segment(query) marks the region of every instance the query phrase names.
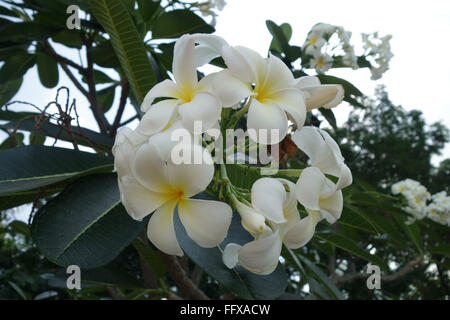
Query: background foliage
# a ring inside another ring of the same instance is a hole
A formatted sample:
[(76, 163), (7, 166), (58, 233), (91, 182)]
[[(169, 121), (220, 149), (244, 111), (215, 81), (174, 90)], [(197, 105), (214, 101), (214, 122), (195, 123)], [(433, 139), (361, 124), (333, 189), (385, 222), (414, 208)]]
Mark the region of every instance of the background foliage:
[[(374, 99), (367, 98), (350, 82), (333, 76), (319, 75), (321, 83), (341, 83), (345, 89), (345, 101), (355, 107), (344, 126), (337, 128), (333, 111), (321, 109), (308, 116), (308, 124), (327, 127), (339, 143), (356, 182), (346, 190), (343, 215), (336, 225), (321, 224), (312, 242), (297, 251), (283, 249), (283, 258), (277, 270), (270, 276), (256, 276), (242, 269), (228, 270), (221, 262), (221, 248), (201, 249), (189, 240), (178, 222), (176, 230), (186, 255), (181, 259), (160, 254), (144, 237), (145, 222), (139, 223), (129, 218), (120, 202), (110, 151), (118, 128), (140, 117), (139, 105), (147, 91), (157, 82), (170, 76), (174, 40), (184, 33), (211, 33), (215, 30), (198, 15), (199, 6), (178, 1), (122, 0), (54, 0), (2, 1), (0, 8), (0, 128), (7, 136), (0, 144), (0, 299), (118, 299), (205, 298), (328, 299), (442, 299), (449, 297), (450, 246), (448, 228), (426, 219), (406, 225), (407, 214), (401, 210), (401, 201), (389, 195), (389, 184), (404, 178), (416, 179), (433, 191), (450, 190), (450, 158), (435, 168), (430, 157), (438, 154), (449, 139), (449, 131), (440, 123), (426, 124), (419, 111), (407, 111), (391, 103), (385, 88), (379, 88)], [(294, 62), (303, 57), (301, 46), (289, 43), (292, 31), (289, 25), (267, 21), (267, 27), (273, 38), (269, 52), (282, 58), (297, 77), (306, 74), (306, 70), (293, 68)], [(24, 75), (35, 66), (42, 86), (55, 89), (56, 99), (45, 106), (35, 106), (28, 102), (9, 102), (21, 87)], [(84, 97), (99, 128), (95, 131), (80, 127), (76, 103), (69, 99), (68, 88), (58, 87), (60, 72), (64, 72)], [(248, 188), (259, 176), (259, 169), (230, 165), (227, 169), (234, 185)], [(286, 156), (281, 159), (283, 168), (304, 167), (305, 156), (284, 141), (281, 146)], [(365, 271), (369, 262), (382, 267), (382, 290), (367, 290)], [(82, 266), (82, 290), (67, 290), (65, 267), (71, 264)], [(67, 5), (76, 4), (82, 9), (80, 30), (66, 29)], [(226, 242), (246, 242), (245, 235), (235, 214)], [(58, 53), (63, 47), (84, 56), (85, 65), (79, 64), (67, 56)], [(20, 210), (30, 210), (29, 221), (15, 220), (16, 208), (27, 203)], [(128, 102), (135, 107), (135, 116), (123, 120), (123, 113)], [(71, 150), (52, 146), (55, 140), (70, 142)], [(368, 64), (361, 56), (358, 61), (362, 67)], [(339, 57), (335, 57), (334, 67), (339, 67)], [(25, 104), (28, 111), (16, 111)], [(220, 66), (223, 62), (216, 59), (213, 63)], [(92, 152), (80, 151), (87, 146)]]

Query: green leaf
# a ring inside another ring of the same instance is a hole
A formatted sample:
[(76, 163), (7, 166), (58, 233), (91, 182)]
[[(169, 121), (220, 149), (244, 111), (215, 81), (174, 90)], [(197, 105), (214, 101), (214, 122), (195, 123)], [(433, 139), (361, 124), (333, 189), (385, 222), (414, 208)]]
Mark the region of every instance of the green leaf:
[[(79, 144), (97, 149), (110, 149), (115, 141), (110, 137), (88, 129), (82, 128), (72, 128), (73, 132), (72, 136), (65, 130), (61, 130), (61, 127), (48, 122), (42, 122), (37, 125), (34, 119), (27, 119), (20, 122), (16, 121), (12, 121), (4, 124), (0, 124), (0, 128), (12, 130), (17, 127), (18, 129), (55, 138), (71, 142), (74, 140)], [(13, 112), (8, 115), (13, 115)]]
[(38, 53), (36, 61), (39, 78), (43, 86), (47, 88), (54, 88), (58, 83), (59, 79), (58, 66), (56, 61), (50, 57), (42, 53)]
[(62, 44), (71, 48), (81, 49), (83, 45), (83, 43), (81, 39), (80, 31), (75, 29), (73, 30), (63, 30), (54, 35), (52, 38), (53, 41)]
[(212, 26), (208, 24), (200, 17), (191, 11), (189, 10), (173, 10), (175, 11), (166, 12), (160, 15), (155, 21), (152, 28), (152, 39), (163, 38), (177, 38), (184, 34), (205, 33), (212, 33), (216, 30)]
[[(338, 289), (334, 283), (325, 273), (306, 257), (296, 253), (292, 250), (288, 249), (289, 252), (295, 263), (298, 267), (302, 268), (301, 263), (304, 265), (305, 269), (309, 271), (309, 274), (319, 281), (323, 287), (327, 290), (330, 295), (336, 299), (340, 300), (344, 300), (344, 296), (343, 296), (341, 291)], [(312, 280), (308, 278), (308, 283)]]
[(160, 6), (160, 1), (156, 1), (138, 0), (138, 5), (142, 18), (144, 22), (150, 22), (151, 19), (160, 7), (162, 9)]
[(434, 247), (430, 248), (430, 253), (440, 255), (442, 255), (450, 257), (450, 244), (442, 244)]
[(77, 151), (69, 149), (36, 145), (28, 146), (0, 151), (0, 194), (10, 194), (39, 188), (59, 182), (95, 172), (103, 172), (112, 170), (112, 160), (106, 157), (90, 153)]
[[(273, 22), (267, 19), (266, 24), (266, 25), (273, 36), (272, 42), (271, 42), (270, 46), (270, 50), (274, 50), (279, 52), (283, 52), (283, 48), (278, 39), (271, 31), (272, 26)], [(291, 38), (292, 34), (292, 27), (287, 23), (283, 23), (283, 24), (279, 26), (284, 35), (284, 39), (288, 42)], [(269, 27), (268, 23), (271, 22), (270, 27)]]
[(277, 24), (270, 20), (266, 20), (266, 25), (269, 31), (273, 37), (278, 47), (282, 49), (283, 50), (279, 52), (287, 52), (289, 46), (288, 42), (290, 37), (289, 34), (292, 35), (292, 28), (288, 25), (290, 27), (284, 27), (284, 30), (279, 26)]
[(109, 34), (112, 45), (124, 72), (137, 99), (141, 103), (145, 95), (156, 82), (156, 78), (147, 55), (143, 42), (138, 33), (131, 17), (127, 9), (121, 0), (89, 0), (88, 2), (95, 17)]
[(27, 237), (30, 236), (30, 229), (28, 225), (22, 221), (18, 220), (14, 220), (7, 226), (10, 228), (15, 232), (27, 236)]
[(30, 68), (35, 64), (36, 59), (36, 55), (20, 52), (16, 53), (18, 54), (12, 56), (8, 59), (4, 63), (0, 70), (0, 81), (1, 83), (19, 78), (21, 78), (28, 70)]
[(15, 148), (24, 145), (24, 135), (21, 133), (15, 133), (17, 134), (12, 134), (0, 144), (0, 150)]
[[(21, 86), (23, 81), (23, 77), (18, 77), (18, 78), (7, 81), (2, 83), (0, 87), (0, 107), (4, 106), (7, 103), (14, 97), (19, 90)], [(0, 110), (0, 116), (3, 111)], [(8, 120), (10, 119), (6, 119), (4, 120)], [(5, 118), (0, 118), (3, 119)]]
[(343, 210), (342, 215), (338, 222), (340, 224), (346, 225), (363, 231), (374, 234), (378, 234), (382, 232), (382, 229), (378, 227), (371, 217), (367, 214), (358, 208), (354, 206), (345, 204)]
[(363, 96), (362, 92), (351, 83), (348, 81), (338, 77), (327, 75), (321, 74), (317, 76), (320, 80), (322, 84), (340, 84), (343, 86), (345, 93), (346, 96), (350, 95), (359, 96)]
[(113, 84), (113, 86), (108, 87), (98, 92), (97, 99), (98, 97), (98, 104), (102, 109), (105, 113), (110, 110), (113, 104), (116, 90), (114, 89), (116, 88)]
[(372, 263), (379, 266), (381, 268), (388, 270), (386, 263), (376, 256), (371, 254), (365, 250), (356, 242), (339, 234), (335, 233), (321, 233), (317, 232), (315, 236), (334, 245), (339, 248), (350, 253), (355, 256), (359, 257)]
[(60, 194), (45, 204), (36, 214), (33, 220), (31, 231), (33, 239), (37, 246), (46, 257), (58, 265), (65, 266), (74, 264), (87, 269), (99, 267), (110, 262), (128, 245), (135, 239), (145, 226), (145, 222), (138, 222), (129, 217), (124, 208), (120, 203), (120, 197), (117, 182), (117, 176), (113, 174), (101, 174), (82, 177), (69, 186)]
[(20, 205), (33, 202), (38, 199), (44, 198), (53, 194), (59, 193), (63, 189), (64, 185), (67, 181), (63, 183), (59, 183), (56, 185), (46, 187), (42, 189), (22, 192), (11, 194), (0, 194), (0, 210), (3, 210), (16, 207)]
[[(243, 245), (253, 239), (248, 232), (243, 229), (240, 222), (240, 218), (238, 213), (234, 213), (230, 228), (229, 228), (227, 237), (218, 248), (201, 248), (192, 240), (187, 235), (177, 213), (174, 217), (176, 235), (181, 247), (187, 256), (193, 260), (196, 264), (228, 290), (245, 299), (274, 299), (281, 295), (284, 291), (287, 285), (287, 277), (280, 264), (272, 274), (264, 276), (254, 274), (246, 270), (241, 267), (237, 267), (231, 270), (224, 265), (222, 259), (222, 251), (226, 244), (231, 242)], [(209, 196), (202, 194), (201, 199), (213, 199)]]
[(335, 116), (332, 110), (331, 109), (319, 108), (319, 111), (322, 115), (327, 121), (330, 124), (334, 131), (337, 131), (337, 125)]
[(152, 270), (158, 277), (162, 277), (166, 273), (166, 269), (162, 260), (156, 250), (152, 249), (149, 245), (145, 244), (142, 240), (138, 239), (133, 241), (133, 245), (141, 257), (147, 262), (149, 266)]

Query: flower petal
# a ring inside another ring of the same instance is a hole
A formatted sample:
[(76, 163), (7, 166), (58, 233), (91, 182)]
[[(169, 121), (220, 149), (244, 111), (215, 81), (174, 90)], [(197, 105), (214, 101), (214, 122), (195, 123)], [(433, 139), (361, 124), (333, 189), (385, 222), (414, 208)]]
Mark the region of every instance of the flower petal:
[(268, 219), (273, 222), (278, 224), (286, 222), (283, 212), (283, 206), (286, 201), (286, 192), (281, 182), (276, 179), (272, 178), (259, 178), (253, 185), (251, 189), (251, 199), (253, 207), (257, 209)]
[(190, 35), (186, 34), (178, 39), (175, 44), (174, 51), (172, 71), (177, 85), (182, 91), (190, 91), (196, 86), (198, 82), (197, 73), (195, 66), (195, 50), (194, 52), (195, 43), (194, 39)]
[(176, 204), (176, 201), (173, 200), (168, 202), (156, 210), (154, 214), (150, 218), (147, 229), (147, 235), (150, 241), (160, 250), (167, 254), (172, 255), (182, 256), (183, 252), (180, 247), (177, 240), (174, 227), (173, 215)]
[(292, 120), (296, 123), (298, 128), (302, 128), (306, 118), (306, 110), (304, 94), (300, 90), (293, 88), (278, 91), (269, 98), (269, 100), (277, 105), (291, 116)]
[(257, 235), (263, 232), (266, 227), (267, 227), (265, 223), (266, 218), (262, 214), (251, 207), (247, 206), (241, 202), (237, 201), (235, 204), (237, 210), (241, 217), (241, 223), (244, 228), (253, 235)]
[(250, 49), (243, 47), (239, 46), (235, 47), (229, 46), (225, 46), (222, 50), (222, 55), (225, 62), (228, 67), (234, 75), (243, 81), (249, 84), (260, 82), (264, 80), (263, 76), (265, 75), (266, 63), (264, 59), (256, 52)]
[(307, 126), (298, 131), (293, 134), (292, 139), (296, 144), (310, 159), (310, 165), (319, 168), (323, 172), (327, 174), (331, 174), (338, 177), (341, 172), (341, 166), (344, 160), (336, 143), (329, 135), (326, 131), (311, 126)]
[(165, 80), (158, 83), (147, 93), (141, 106), (141, 111), (146, 112), (149, 110), (152, 105), (155, 98), (165, 97), (166, 98), (171, 98), (175, 97), (179, 95), (178, 91), (177, 86), (173, 81), (169, 80)]
[(278, 230), (277, 230), (267, 237), (262, 238), (249, 242), (239, 249), (238, 259), (240, 265), (252, 272), (257, 274), (266, 275), (272, 273), (277, 267), (282, 246), (282, 242), (279, 237)]
[(117, 172), (119, 177), (126, 175), (132, 175), (131, 165), (132, 165), (136, 151), (145, 141), (147, 139), (146, 136), (140, 134), (134, 131), (129, 128), (125, 127), (119, 130), (116, 137), (112, 151), (114, 158), (114, 167)]
[(343, 206), (343, 198), (341, 190), (337, 190), (333, 195), (325, 199), (321, 199), (320, 204), (321, 209), (320, 212), (325, 219), (330, 223), (334, 223), (336, 220), (340, 218), (342, 212)]
[(239, 245), (235, 243), (228, 243), (224, 249), (222, 259), (224, 264), (230, 269), (235, 268), (238, 264), (238, 257), (239, 251), (242, 246)]
[(179, 216), (182, 223), (185, 228), (188, 235), (193, 240), (201, 247), (210, 248), (217, 246), (225, 239), (232, 219), (232, 211), (230, 206), (224, 202), (216, 201), (193, 199), (184, 199), (179, 202), (178, 207)]
[(178, 100), (174, 99), (167, 99), (159, 102), (151, 106), (149, 110), (145, 113), (141, 121), (136, 130), (140, 133), (147, 135), (152, 135), (164, 129), (169, 123), (173, 116), (178, 104)]
[[(185, 197), (190, 197), (204, 191), (211, 181), (214, 174), (214, 165), (210, 153), (202, 147), (198, 145), (180, 145), (179, 150), (183, 157), (181, 160), (186, 160), (186, 163), (175, 164), (178, 162), (167, 164), (167, 170), (168, 178), (173, 189), (183, 191)], [(197, 159), (199, 164), (195, 164)]]
[(208, 63), (215, 58), (221, 56), (223, 47), (228, 45), (226, 41), (222, 38), (218, 36), (214, 35), (206, 34), (191, 34), (192, 37), (198, 45), (195, 48), (195, 64), (197, 68), (203, 65)]
[(166, 165), (159, 153), (159, 151), (156, 145), (151, 143), (146, 143), (138, 149), (132, 168), (134, 177), (144, 186), (154, 192), (167, 193), (171, 193), (172, 189), (169, 182), (168, 175), (168, 170)]
[[(227, 69), (210, 75), (211, 77), (209, 80), (211, 84), (211, 89), (220, 101), (223, 108), (226, 108), (234, 106), (244, 99), (252, 95), (252, 91), (249, 85), (233, 75), (230, 70)], [(202, 84), (204, 80), (208, 78), (208, 76), (201, 80), (200, 85)]]
[(314, 235), (315, 230), (316, 226), (320, 219), (320, 214), (316, 211), (310, 211), (307, 217), (303, 218), (293, 225), (285, 235), (283, 238), (283, 242), (286, 246), (291, 249), (296, 249), (302, 247), (310, 241)]
[(319, 86), (321, 85), (320, 80), (315, 76), (305, 76), (295, 79), (295, 86), (300, 89), (302, 89), (306, 87), (310, 87)]
[(122, 202), (130, 216), (134, 219), (141, 221), (145, 217), (170, 199), (168, 195), (151, 191), (143, 186), (134, 178), (130, 176), (124, 176), (119, 181), (119, 185)]
[(288, 127), (288, 120), (285, 113), (281, 108), (274, 104), (269, 102), (262, 105), (257, 99), (252, 99), (248, 112), (247, 125), (250, 138), (258, 143), (267, 144), (272, 144), (279, 143), (286, 135)]
[(303, 170), (297, 182), (295, 191), (297, 199), (306, 209), (319, 211), (320, 207), (319, 202), (321, 193), (326, 179), (322, 172), (318, 168), (312, 167), (308, 167)]
[(221, 106), (220, 102), (213, 94), (206, 92), (198, 92), (194, 97), (192, 101), (180, 105), (178, 111), (181, 117), (181, 120), (185, 128), (192, 132), (194, 132), (195, 126), (194, 127), (196, 120), (201, 126), (201, 132), (195, 132), (197, 134), (205, 131), (213, 127), (216, 123), (220, 116), (221, 110)]
[(309, 111), (315, 108), (322, 107), (328, 109), (335, 107), (343, 100), (344, 96), (344, 89), (341, 85), (328, 84), (330, 85), (322, 85), (315, 87), (306, 87), (301, 90), (308, 92), (309, 96), (306, 101), (307, 110)]
[(291, 88), (294, 84), (294, 78), (292, 73), (283, 61), (270, 53), (267, 63), (266, 71), (264, 79), (262, 83), (257, 83), (255, 89), (263, 91), (265, 95), (269, 95), (273, 93), (287, 88)]

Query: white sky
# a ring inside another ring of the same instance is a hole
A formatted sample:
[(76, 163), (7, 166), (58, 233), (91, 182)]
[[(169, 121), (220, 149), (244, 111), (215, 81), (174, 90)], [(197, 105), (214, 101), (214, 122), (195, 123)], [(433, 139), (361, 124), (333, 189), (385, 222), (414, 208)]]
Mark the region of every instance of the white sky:
[[(381, 80), (371, 81), (369, 69), (354, 70), (333, 70), (329, 73), (346, 79), (353, 83), (366, 94), (372, 95), (377, 84), (385, 84), (393, 104), (401, 104), (406, 110), (417, 109), (422, 110), (429, 123), (441, 120), (450, 128), (450, 63), (450, 59), (446, 58), (450, 48), (450, 2), (445, 0), (414, 1), (398, 0), (357, 1), (353, 0), (330, 0), (312, 1), (290, 0), (227, 0), (227, 5), (219, 15), (216, 28), (217, 34), (223, 37), (232, 45), (245, 45), (263, 54), (267, 52), (271, 37), (265, 26), (265, 20), (269, 19), (279, 24), (286, 22), (290, 23), (293, 29), (292, 44), (301, 45), (311, 27), (318, 22), (340, 25), (353, 33), (352, 41), (360, 48), (361, 32), (379, 31), (381, 35), (392, 34), (391, 47), (395, 56), (391, 61), (390, 70), (386, 72)], [(23, 86), (14, 99), (32, 102), (39, 106), (43, 106), (54, 98), (57, 89), (45, 89), (39, 84), (36, 68), (27, 72)], [(60, 82), (58, 86), (65, 85), (72, 89), (71, 94), (76, 96), (82, 125), (96, 130), (96, 125), (93, 121), (86, 100), (78, 92), (60, 69)], [(351, 107), (342, 106), (334, 110), (340, 124), (344, 122)], [(450, 157), (450, 144), (448, 144), (442, 157), (436, 158), (434, 162), (441, 159)], [(128, 105), (124, 120), (132, 115), (132, 107)], [(70, 53), (73, 59), (79, 61), (77, 54)], [(61, 47), (56, 47), (61, 54), (69, 54), (69, 52), (61, 51)], [(108, 115), (116, 113), (114, 108)], [(119, 98), (117, 92), (115, 106)]]

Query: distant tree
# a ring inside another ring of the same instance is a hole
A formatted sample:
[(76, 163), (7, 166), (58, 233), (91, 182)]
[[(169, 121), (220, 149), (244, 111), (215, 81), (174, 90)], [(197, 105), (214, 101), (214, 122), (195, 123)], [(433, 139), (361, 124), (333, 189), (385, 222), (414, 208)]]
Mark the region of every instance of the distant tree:
[[(437, 170), (433, 167), (431, 160), (434, 155), (440, 155), (446, 143), (450, 140), (449, 131), (441, 122), (436, 122), (429, 125), (425, 122), (422, 112), (417, 110), (407, 111), (403, 107), (394, 105), (390, 99), (383, 85), (376, 89), (375, 99), (366, 99), (363, 104), (366, 108), (353, 109), (346, 123), (336, 131), (344, 156), (355, 175), (371, 184), (382, 188), (386, 188), (396, 181), (408, 178), (415, 179), (428, 186), (433, 186), (432, 191), (440, 191), (449, 185), (450, 172), (449, 159), (445, 160)], [(439, 182), (433, 180), (437, 178)]]

